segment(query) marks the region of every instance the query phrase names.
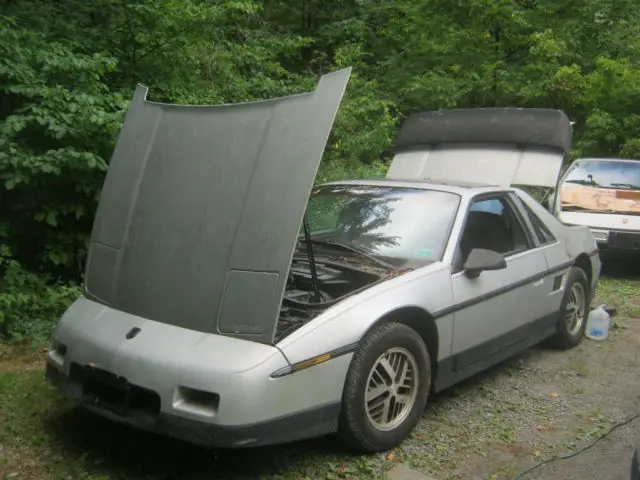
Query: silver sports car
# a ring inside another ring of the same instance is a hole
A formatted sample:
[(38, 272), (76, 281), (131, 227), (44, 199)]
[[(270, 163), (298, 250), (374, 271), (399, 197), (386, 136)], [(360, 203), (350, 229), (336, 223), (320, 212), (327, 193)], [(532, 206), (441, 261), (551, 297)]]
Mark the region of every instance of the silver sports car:
[(348, 68), (322, 77), (315, 92), (240, 105), (182, 106), (149, 102), (143, 87), (137, 89), (112, 156), (95, 219), (86, 268), (84, 294), (65, 313), (56, 329), (45, 376), (84, 408), (118, 422), (208, 446), (241, 447), (265, 445), (336, 433), (349, 445), (365, 453), (388, 450), (409, 435), (425, 409), (430, 392), (439, 391), (547, 338), (562, 348), (572, 348), (582, 340), (588, 309), (601, 272), (597, 247), (588, 227), (566, 227), (519, 186), (554, 187), (565, 155), (571, 145), (571, 125), (563, 112), (541, 109), (489, 109), (424, 112), (409, 117), (400, 130), (387, 179), (334, 182), (314, 187), (317, 169), (350, 73)]

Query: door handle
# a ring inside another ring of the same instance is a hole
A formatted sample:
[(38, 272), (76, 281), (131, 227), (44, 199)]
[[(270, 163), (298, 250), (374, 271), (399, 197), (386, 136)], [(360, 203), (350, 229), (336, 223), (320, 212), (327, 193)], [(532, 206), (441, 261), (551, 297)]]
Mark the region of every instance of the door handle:
[(536, 287), (537, 287), (543, 284), (544, 282), (544, 278), (538, 280), (534, 282), (533, 281), (533, 286)]

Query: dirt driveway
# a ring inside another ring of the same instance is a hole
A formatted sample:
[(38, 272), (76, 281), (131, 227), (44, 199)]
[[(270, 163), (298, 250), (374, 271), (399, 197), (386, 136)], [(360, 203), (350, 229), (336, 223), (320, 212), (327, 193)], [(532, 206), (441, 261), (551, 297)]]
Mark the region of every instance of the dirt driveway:
[[(332, 437), (263, 449), (211, 452), (183, 443), (128, 429), (89, 415), (72, 412), (42, 380), (42, 355), (0, 360), (0, 478), (63, 480), (152, 480), (259, 479), (263, 480), (314, 479), (386, 479), (397, 462), (441, 480), (470, 479), (488, 480), (511, 479), (537, 463), (552, 456), (576, 452), (606, 432), (612, 425), (640, 412), (640, 277), (637, 265), (622, 275), (609, 275), (600, 283), (598, 299), (618, 307), (620, 314), (607, 342), (584, 341), (578, 348), (564, 353), (540, 346), (433, 398), (413, 436), (399, 448), (385, 454), (357, 457), (348, 455)], [(640, 419), (618, 429), (594, 447), (574, 457), (542, 467), (521, 478), (558, 480), (583, 479), (629, 480), (632, 445), (640, 441)]]

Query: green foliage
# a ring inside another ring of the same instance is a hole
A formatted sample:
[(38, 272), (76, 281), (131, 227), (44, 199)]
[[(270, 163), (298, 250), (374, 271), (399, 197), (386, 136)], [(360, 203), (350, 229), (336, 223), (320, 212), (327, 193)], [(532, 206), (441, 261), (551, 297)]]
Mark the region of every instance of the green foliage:
[(70, 265), (76, 264), (91, 224), (101, 182), (107, 167), (106, 161), (126, 105), (119, 94), (111, 92), (103, 80), (104, 75), (115, 68), (116, 60), (101, 53), (77, 54), (63, 42), (50, 42), (43, 33), (19, 27), (14, 19), (0, 18), (0, 94), (2, 98), (2, 122), (0, 126), (0, 220), (0, 240), (4, 240), (21, 259), (29, 259), (28, 267)]
[(60, 316), (80, 294), (80, 287), (75, 285), (52, 281), (48, 276), (35, 274), (27, 271), (11, 256), (9, 249), (5, 246), (0, 246), (0, 271), (2, 275), (0, 282), (0, 337), (14, 342), (23, 342), (40, 344), (48, 340), (55, 324), (59, 320)]
[(114, 142), (136, 83), (148, 85), (152, 100), (194, 104), (231, 103), (276, 97), (312, 90), (320, 74), (348, 66), (354, 67), (316, 182), (352, 177), (384, 175), (399, 122), (411, 112), (428, 109), (500, 106), (562, 108), (576, 124), (572, 156), (640, 156), (640, 24), (640, 2), (631, 0), (397, 0), (390, 2), (365, 2), (361, 0), (215, 0), (38, 0), (0, 0), (0, 173), (0, 243), (10, 247), (15, 260), (27, 270), (45, 272), (56, 278), (80, 280), (87, 240)]

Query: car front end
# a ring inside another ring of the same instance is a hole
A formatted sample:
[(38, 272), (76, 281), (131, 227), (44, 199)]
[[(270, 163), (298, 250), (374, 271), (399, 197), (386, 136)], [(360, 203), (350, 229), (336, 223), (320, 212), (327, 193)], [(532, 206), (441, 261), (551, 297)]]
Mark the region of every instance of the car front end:
[(295, 375), (277, 375), (292, 368), (280, 349), (274, 346), (213, 334), (208, 334), (145, 319), (113, 309), (81, 297), (64, 314), (54, 334), (54, 342), (47, 358), (46, 378), (81, 407), (119, 423), (211, 447), (246, 447), (273, 444), (326, 434), (336, 430), (342, 387), (342, 381), (318, 382), (318, 378), (342, 380), (348, 367), (349, 356), (340, 357), (307, 370), (300, 368)]
[[(121, 423), (209, 446), (235, 447), (264, 445), (320, 435), (336, 429), (343, 381), (350, 357), (346, 355), (308, 369), (291, 363), (277, 346), (283, 298), (297, 273), (297, 299), (306, 272), (290, 272), (305, 207), (335, 116), (350, 75), (350, 68), (322, 76), (315, 91), (294, 96), (235, 105), (176, 105), (147, 101), (147, 88), (138, 85), (112, 154), (93, 225), (84, 275), (84, 294), (65, 312), (56, 329), (46, 368), (46, 378), (82, 407)], [(287, 309), (289, 323), (304, 322), (313, 315), (294, 307)], [(345, 269), (330, 274), (346, 277)], [(360, 277), (378, 278), (365, 271)], [(276, 181), (284, 188), (272, 188)], [(294, 369), (295, 375), (281, 375)]]

